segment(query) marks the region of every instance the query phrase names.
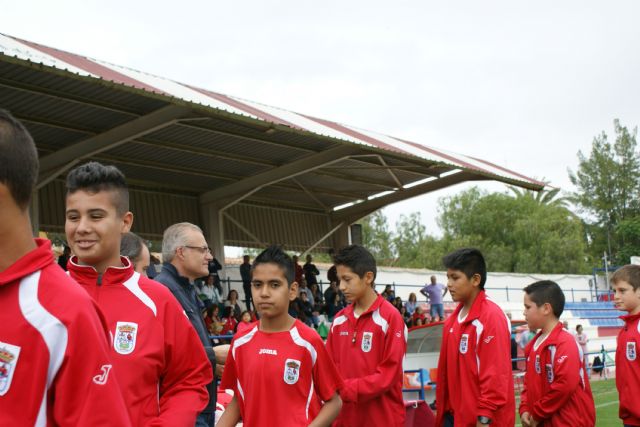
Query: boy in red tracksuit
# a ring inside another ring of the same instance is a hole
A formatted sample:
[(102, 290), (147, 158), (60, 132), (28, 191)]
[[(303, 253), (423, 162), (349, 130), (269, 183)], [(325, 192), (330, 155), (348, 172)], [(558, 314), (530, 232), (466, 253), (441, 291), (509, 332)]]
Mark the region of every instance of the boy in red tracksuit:
[(341, 400), (338, 391), (342, 381), (317, 332), (288, 314), (289, 302), (298, 294), (294, 264), (291, 258), (278, 247), (273, 246), (268, 248), (255, 258), (251, 270), (251, 289), (253, 302), (260, 315), (260, 321), (251, 324), (236, 334), (231, 344), (231, 350), (227, 358), (220, 388), (234, 390), (234, 396), (216, 427), (235, 427), (241, 416), (245, 426), (312, 427), (329, 426), (340, 410)]
[(372, 255), (361, 246), (351, 245), (340, 250), (334, 258), (341, 290), (351, 304), (336, 314), (327, 338), (327, 348), (344, 380), (344, 386), (340, 393), (344, 403), (342, 410), (333, 426), (405, 426), (405, 408), (402, 393), (403, 371), (402, 363), (406, 352), (407, 330), (402, 317), (397, 309), (375, 292), (376, 263)]
[(616, 384), (619, 394), (619, 415), (625, 426), (640, 426), (640, 402), (638, 398), (640, 394), (640, 358), (637, 353), (640, 346), (640, 265), (626, 265), (615, 271), (611, 279), (614, 291), (614, 302), (617, 309), (626, 311), (630, 314), (620, 317), (626, 323), (618, 335), (615, 361), (616, 367)]
[(565, 296), (559, 286), (553, 281), (539, 281), (524, 288), (524, 315), (530, 330), (540, 330), (525, 348), (526, 370), (519, 412), (523, 427), (548, 426), (553, 427), (593, 427), (595, 423), (595, 408), (582, 351), (574, 336), (563, 328), (563, 324), (558, 320), (564, 309)]
[(55, 262), (50, 242), (44, 239), (33, 239), (28, 208), (38, 175), (38, 156), (34, 142), (24, 126), (4, 110), (0, 110), (0, 346), (0, 425), (16, 427), (43, 425), (63, 427), (88, 426), (131, 426), (121, 393), (112, 371), (112, 363), (109, 359), (108, 334), (101, 314), (93, 301)]
[(453, 252), (443, 258), (444, 265), (447, 269), (448, 289), (453, 300), (460, 303), (453, 314), (445, 320), (438, 369), (436, 393), (437, 415), (436, 426), (507, 426), (512, 427), (515, 422), (515, 402), (510, 354), (510, 322), (500, 307), (486, 296), (484, 289), (486, 278), (486, 264), (480, 250), (465, 248)]
[(128, 192), (124, 176), (117, 168), (91, 162), (71, 170), (67, 177), (66, 212), (65, 230), (68, 243), (75, 255), (69, 262), (69, 273), (92, 297), (104, 313), (112, 338), (110, 347), (114, 373), (122, 390), (132, 423), (137, 426), (193, 427), (198, 413), (204, 409), (209, 400), (206, 387), (213, 379), (212, 367), (196, 332), (193, 328), (179, 303), (166, 287), (134, 271), (132, 263), (125, 257), (120, 257), (121, 235), (129, 231), (134, 217), (128, 209)]

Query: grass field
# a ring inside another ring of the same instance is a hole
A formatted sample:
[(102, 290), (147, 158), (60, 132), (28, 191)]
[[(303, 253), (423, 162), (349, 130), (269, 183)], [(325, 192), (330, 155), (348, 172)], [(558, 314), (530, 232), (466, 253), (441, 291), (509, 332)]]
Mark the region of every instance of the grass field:
[[(591, 384), (596, 410), (596, 427), (618, 427), (622, 426), (622, 422), (618, 417), (618, 393), (615, 384), (615, 379), (592, 381)], [(515, 416), (517, 421), (516, 426), (522, 427), (519, 421), (519, 416)], [(516, 406), (519, 406), (519, 396), (516, 396)]]

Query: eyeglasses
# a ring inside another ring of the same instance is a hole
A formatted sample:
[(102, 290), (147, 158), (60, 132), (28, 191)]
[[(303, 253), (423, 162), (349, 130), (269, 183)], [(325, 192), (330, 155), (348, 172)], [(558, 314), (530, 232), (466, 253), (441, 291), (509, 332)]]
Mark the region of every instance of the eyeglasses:
[(207, 254), (205, 253), (211, 254), (211, 249), (207, 246), (193, 246), (185, 245), (181, 247), (183, 247), (191, 249), (196, 250), (202, 254), (202, 255)]

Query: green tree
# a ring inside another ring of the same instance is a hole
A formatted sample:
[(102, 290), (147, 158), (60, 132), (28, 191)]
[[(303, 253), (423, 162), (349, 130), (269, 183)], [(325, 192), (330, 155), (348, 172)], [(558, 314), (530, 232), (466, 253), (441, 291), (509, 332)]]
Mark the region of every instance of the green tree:
[(560, 203), (553, 203), (553, 197), (547, 199), (527, 196), (525, 192), (513, 196), (503, 193), (487, 193), (473, 188), (456, 195), (442, 199), (438, 222), (444, 231), (442, 248), (448, 251), (464, 246), (474, 246), (482, 250), (492, 271), (553, 273), (581, 273), (586, 271), (585, 256), (586, 246), (582, 221)]
[(630, 261), (626, 257), (627, 252), (638, 250), (640, 246), (635, 248), (628, 246), (633, 242), (623, 224), (640, 216), (640, 158), (636, 150), (637, 128), (630, 132), (626, 127), (620, 125), (620, 121), (614, 120), (615, 141), (613, 145), (609, 140), (607, 134), (603, 132), (594, 138), (589, 156), (585, 156), (582, 152), (578, 152), (579, 165), (576, 172), (569, 170), (569, 177), (577, 190), (571, 194), (571, 201), (575, 203), (585, 218), (590, 245), (590, 253), (597, 258), (606, 250), (615, 262), (624, 263)]
[(363, 244), (372, 254), (381, 265), (392, 265), (394, 258), (394, 254), (392, 248), (392, 234), (390, 230), (386, 216), (379, 210), (363, 218), (360, 222), (362, 224)]

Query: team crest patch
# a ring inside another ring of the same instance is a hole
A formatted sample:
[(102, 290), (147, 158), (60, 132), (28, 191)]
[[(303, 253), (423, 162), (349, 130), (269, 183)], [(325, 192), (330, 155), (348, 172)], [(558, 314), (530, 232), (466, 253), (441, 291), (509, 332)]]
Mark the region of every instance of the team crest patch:
[(626, 356), (629, 361), (635, 361), (637, 353), (636, 352), (636, 343), (632, 341), (628, 342), (627, 341), (626, 350)]
[(463, 354), (466, 354), (468, 350), (468, 348), (469, 334), (462, 334), (459, 346), (459, 352)]
[(20, 351), (20, 347), (2, 342), (0, 342), (0, 397), (6, 394), (10, 388), (14, 372), (17, 364)]
[(373, 333), (371, 332), (364, 332), (362, 337), (361, 348), (363, 352), (370, 352), (372, 345)]
[(131, 322), (117, 322), (114, 340), (114, 348), (117, 353), (125, 355), (132, 353), (135, 348), (138, 329), (138, 324)]
[(540, 374), (541, 373), (540, 360), (540, 355), (538, 354), (536, 354), (535, 361), (535, 369), (536, 373)]
[(292, 385), (298, 382), (301, 363), (300, 361), (292, 359), (286, 359), (284, 371), (284, 379), (285, 383)]
[(554, 379), (553, 367), (552, 364), (547, 364), (545, 365), (546, 369), (547, 379), (549, 383), (552, 383)]

